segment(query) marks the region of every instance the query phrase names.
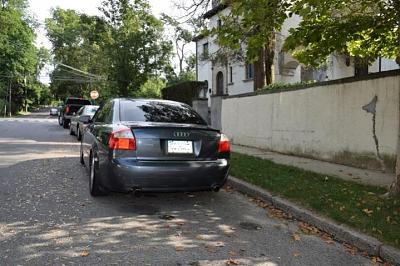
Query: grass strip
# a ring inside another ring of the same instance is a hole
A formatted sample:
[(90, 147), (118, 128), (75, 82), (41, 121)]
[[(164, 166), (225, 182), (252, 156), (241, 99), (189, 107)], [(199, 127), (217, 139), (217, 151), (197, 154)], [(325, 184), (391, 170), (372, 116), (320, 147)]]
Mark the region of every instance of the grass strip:
[(349, 181), (308, 171), (295, 167), (277, 164), (271, 161), (243, 154), (232, 153), (231, 170), (231, 175), (263, 188), (274, 194), (281, 196), (293, 202), (315, 211), (340, 223), (346, 224), (360, 231), (375, 237), (383, 242), (391, 245), (400, 248), (400, 198), (394, 199), (385, 199), (381, 197), (386, 191), (384, 188), (361, 184)]

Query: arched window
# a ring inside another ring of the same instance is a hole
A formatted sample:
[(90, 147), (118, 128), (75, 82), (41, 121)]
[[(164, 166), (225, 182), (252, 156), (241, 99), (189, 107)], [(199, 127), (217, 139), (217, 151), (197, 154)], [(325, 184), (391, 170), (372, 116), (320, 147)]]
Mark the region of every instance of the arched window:
[(222, 72), (221, 71), (217, 73), (216, 80), (216, 85), (217, 83), (216, 90), (217, 88), (216, 94), (219, 95), (223, 95), (224, 93), (224, 76)]

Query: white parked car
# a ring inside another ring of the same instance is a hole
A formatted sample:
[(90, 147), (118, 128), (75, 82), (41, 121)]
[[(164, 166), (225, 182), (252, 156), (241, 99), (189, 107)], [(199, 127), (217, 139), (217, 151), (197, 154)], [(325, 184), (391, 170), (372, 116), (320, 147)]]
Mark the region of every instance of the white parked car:
[(57, 116), (58, 114), (58, 109), (55, 107), (51, 107), (50, 110), (50, 115), (53, 116)]
[(99, 106), (91, 105), (86, 105), (82, 107), (77, 111), (77, 113), (71, 118), (70, 127), (70, 135), (76, 135), (78, 141), (79, 140), (80, 141), (85, 129), (87, 125), (84, 124), (79, 122), (79, 117), (82, 116), (89, 116), (92, 118), (95, 114)]

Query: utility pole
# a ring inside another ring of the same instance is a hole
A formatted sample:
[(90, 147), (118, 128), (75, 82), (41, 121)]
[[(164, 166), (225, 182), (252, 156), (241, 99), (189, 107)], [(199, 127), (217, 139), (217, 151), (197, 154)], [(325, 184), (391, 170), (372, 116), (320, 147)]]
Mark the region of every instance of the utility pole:
[(9, 79), (9, 114), (10, 118), (12, 115), (12, 110), (11, 112), (12, 105), (12, 101), (11, 103), (12, 99), (12, 91), (11, 80), (11, 76)]
[(28, 111), (28, 105), (27, 86), (26, 75), (24, 75), (24, 79), (25, 93), (25, 113), (29, 112)]

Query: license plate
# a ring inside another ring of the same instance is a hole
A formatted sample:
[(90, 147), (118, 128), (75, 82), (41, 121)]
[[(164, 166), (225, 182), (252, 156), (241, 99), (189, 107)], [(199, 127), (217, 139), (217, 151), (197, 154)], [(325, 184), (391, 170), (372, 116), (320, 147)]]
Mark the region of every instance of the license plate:
[(175, 154), (192, 154), (193, 152), (193, 142), (191, 141), (182, 141), (168, 140), (167, 145), (167, 149), (168, 153)]

